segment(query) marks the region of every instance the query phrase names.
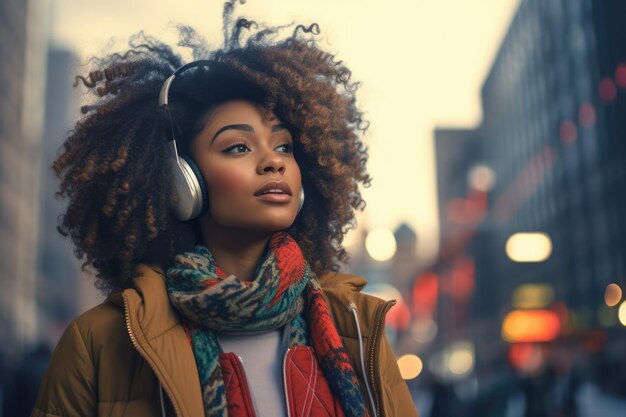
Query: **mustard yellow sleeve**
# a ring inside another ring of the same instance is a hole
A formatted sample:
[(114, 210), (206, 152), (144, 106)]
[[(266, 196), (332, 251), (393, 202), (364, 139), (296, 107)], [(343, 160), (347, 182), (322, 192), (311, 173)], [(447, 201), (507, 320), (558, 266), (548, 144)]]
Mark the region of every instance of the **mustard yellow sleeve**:
[(383, 390), (383, 401), (386, 417), (418, 417), (418, 413), (407, 385), (401, 376), (396, 357), (384, 333), (381, 342), (380, 359), (379, 364)]
[(83, 417), (96, 416), (98, 405), (97, 397), (95, 367), (84, 340), (79, 331), (76, 322), (72, 321), (62, 336), (53, 353), (50, 362), (41, 382), (37, 399), (31, 417), (51, 417), (55, 416), (70, 417)]

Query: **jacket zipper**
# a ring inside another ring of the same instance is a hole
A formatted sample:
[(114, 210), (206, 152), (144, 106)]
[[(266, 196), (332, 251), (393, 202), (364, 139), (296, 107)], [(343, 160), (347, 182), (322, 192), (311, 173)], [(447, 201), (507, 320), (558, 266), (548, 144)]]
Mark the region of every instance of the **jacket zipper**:
[(284, 389), (285, 399), (286, 405), (287, 417), (291, 417), (289, 404), (288, 391), (286, 373), (286, 369), (287, 357), (290, 351), (290, 348), (288, 348), (285, 353), (283, 359), (283, 373)]
[(132, 330), (130, 319), (129, 309), (128, 302), (126, 295), (122, 294), (124, 302), (125, 314), (125, 319), (128, 332), (132, 343), (135, 348), (146, 361), (149, 365), (157, 378), (157, 380), (161, 385), (170, 399), (170, 401), (174, 409), (176, 416), (182, 417), (182, 414), (176, 403), (173, 399), (173, 395), (169, 390), (167, 386), (162, 383), (161, 382), (160, 374), (153, 363), (149, 359), (145, 351), (141, 348), (139, 343), (136, 338)]
[(247, 395), (250, 400), (252, 408), (254, 415), (251, 417), (259, 416), (258, 408), (252, 391), (243, 365), (243, 361), (240, 355), (236, 355), (240, 363), (240, 370), (244, 380), (245, 384), (245, 391), (244, 395), (248, 394)]
[(370, 379), (372, 390), (377, 401), (376, 404), (376, 413), (378, 417), (385, 417), (384, 410), (382, 406), (383, 399), (379, 392), (375, 375), (376, 366), (377, 340), (381, 332), (386, 314), (391, 307), (396, 304), (395, 299), (385, 304), (379, 313), (375, 323), (372, 341), (372, 348), (370, 354), (370, 368), (368, 374)]

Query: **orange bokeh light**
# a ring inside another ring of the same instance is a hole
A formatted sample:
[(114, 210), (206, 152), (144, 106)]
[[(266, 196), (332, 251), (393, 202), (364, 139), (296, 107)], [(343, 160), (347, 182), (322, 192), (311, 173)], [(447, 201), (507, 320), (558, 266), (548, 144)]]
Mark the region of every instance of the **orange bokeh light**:
[(507, 314), (503, 321), (502, 330), (502, 337), (507, 341), (512, 343), (521, 342), (544, 342), (551, 341), (557, 338), (561, 328), (561, 320), (556, 312), (549, 310), (514, 310)]
[(604, 295), (606, 305), (610, 307), (616, 306), (620, 302), (622, 298), (622, 291), (619, 285), (615, 284), (616, 283), (611, 283), (606, 287), (605, 292), (605, 297)]

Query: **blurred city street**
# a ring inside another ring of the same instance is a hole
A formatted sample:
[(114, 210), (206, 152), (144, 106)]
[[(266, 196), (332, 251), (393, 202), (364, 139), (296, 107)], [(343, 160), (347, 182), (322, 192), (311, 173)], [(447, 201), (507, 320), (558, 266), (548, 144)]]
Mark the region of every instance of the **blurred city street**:
[[(476, 123), (450, 122), (438, 115), (426, 119), (424, 108), (454, 108), (455, 90), (435, 98), (424, 86), (452, 85), (449, 75), (437, 80), (426, 74), (446, 62), (446, 69), (464, 73), (468, 57), (437, 45), (438, 40), (415, 36), (404, 27), (387, 35), (401, 45), (392, 60), (384, 54), (387, 43), (359, 42), (359, 53), (370, 58), (353, 67), (355, 75), (366, 74), (375, 54), (383, 57), (377, 70), (382, 80), (371, 80), (364, 107), (375, 129), (372, 139), (372, 188), (386, 189), (398, 201), (405, 197), (412, 204), (391, 222), (380, 214), (402, 205), (385, 194), (372, 191), (372, 215), (365, 212), (343, 242), (351, 260), (342, 270), (368, 279), (363, 292), (397, 302), (386, 317), (387, 335), (398, 358), (398, 365), (422, 417), (626, 417), (626, 109), (626, 0), (510, 0), (492, 29), (495, 47), (476, 86), (467, 86), (478, 102)], [(4, 92), (0, 113), (0, 330), (0, 417), (28, 417), (49, 358), (62, 332), (73, 318), (105, 299), (94, 287), (92, 271), (82, 269), (69, 240), (60, 236), (56, 225), (66, 203), (53, 197), (59, 185), (50, 168), (84, 103), (81, 89), (72, 87), (75, 75), (86, 73), (84, 50), (59, 40), (73, 1), (0, 0), (0, 91)], [(458, 23), (459, 2), (430, 0), (393, 11), (411, 21), (408, 7), (424, 21), (450, 13)], [(388, 95), (397, 101), (397, 119), (377, 122), (376, 115)], [(472, 49), (460, 39), (486, 22), (468, 22), (467, 27), (447, 29), (461, 49)], [(367, 17), (359, 29), (370, 34), (377, 17), (365, 13), (369, 3), (352, 0), (348, 4)], [(424, 88), (424, 93), (405, 97), (400, 86), (386, 92), (388, 81), (401, 76), (403, 84)], [(329, 40), (348, 45), (339, 29), (330, 32)], [(394, 175), (398, 188), (390, 191), (385, 175)], [(431, 160), (432, 176), (425, 173), (424, 154)], [(474, 0), (470, 7), (487, 11), (487, 4)], [(382, 2), (372, 2), (371, 9), (390, 11)], [(428, 130), (424, 135), (412, 125), (414, 119)], [(158, 28), (171, 24), (170, 17), (162, 16)], [(126, 36), (113, 30), (105, 36)], [(402, 162), (407, 153), (416, 160)], [(404, 135), (405, 143), (391, 140)]]
[[(579, 417), (622, 417), (626, 408), (626, 398), (614, 396), (605, 393), (596, 386), (589, 384), (584, 384), (580, 388), (577, 394), (576, 401), (576, 412), (568, 414), (556, 412), (550, 413), (545, 415), (554, 416), (569, 415)], [(527, 416), (524, 397), (521, 393), (517, 393), (508, 398), (506, 404), (506, 410), (498, 414), (481, 414), (484, 415), (497, 415), (503, 417), (522, 417)], [(431, 417), (432, 395), (427, 391), (419, 391), (414, 396), (421, 417)], [(464, 410), (462, 415), (459, 411), (458, 415), (478, 416), (480, 414), (471, 414), (469, 410)]]
[(587, 384), (580, 388), (578, 396), (578, 404), (580, 408), (580, 417), (618, 417), (623, 416), (626, 409), (626, 399), (612, 396), (605, 394), (598, 387)]

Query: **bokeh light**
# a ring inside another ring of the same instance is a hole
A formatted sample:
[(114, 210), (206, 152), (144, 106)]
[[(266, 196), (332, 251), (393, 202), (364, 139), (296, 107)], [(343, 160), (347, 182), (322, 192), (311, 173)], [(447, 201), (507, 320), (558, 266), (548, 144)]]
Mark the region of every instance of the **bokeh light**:
[(604, 78), (600, 83), (598, 88), (598, 92), (600, 97), (603, 101), (609, 102), (614, 100), (616, 96), (617, 92), (616, 86), (611, 78)]
[(374, 260), (382, 262), (389, 260), (394, 256), (397, 248), (395, 237), (391, 231), (387, 229), (381, 228), (370, 231), (367, 235), (365, 242), (366, 249), (368, 253)]
[(468, 374), (473, 368), (474, 362), (474, 357), (473, 352), (467, 349), (460, 349), (452, 352), (449, 358), (448, 362), (450, 371), (454, 374), (459, 376)]
[(618, 318), (620, 322), (623, 326), (626, 326), (626, 301), (625, 301), (621, 303), (621, 304), (618, 311)]
[(400, 370), (401, 375), (404, 380), (410, 380), (415, 378), (421, 374), (423, 368), (423, 364), (421, 359), (417, 355), (411, 354), (407, 354), (399, 358), (397, 362)]
[(503, 320), (502, 329), (502, 335), (503, 339), (511, 343), (522, 342), (544, 342), (554, 340), (558, 336), (561, 326), (560, 320), (558, 316), (555, 312), (548, 310), (514, 310), (507, 314)]
[(524, 284), (516, 288), (513, 294), (512, 304), (514, 308), (523, 309), (528, 309), (545, 308), (553, 301), (554, 295), (554, 290), (549, 284)]
[(579, 109), (579, 119), (581, 124), (585, 127), (590, 127), (594, 125), (596, 121), (596, 111), (594, 107), (591, 103), (583, 103)]
[(606, 286), (604, 298), (607, 306), (612, 307), (616, 305), (621, 301), (622, 295), (622, 291), (619, 285), (615, 284), (616, 283), (612, 283)]
[(570, 144), (576, 141), (577, 137), (577, 128), (575, 124), (570, 120), (566, 120), (561, 123), (559, 130), (559, 136), (561, 141), (566, 144)]
[(430, 356), (428, 363), (429, 368), (433, 374), (443, 381), (459, 381), (465, 379), (474, 369), (476, 356), (474, 342), (465, 339), (452, 342), (446, 347)]
[(477, 165), (470, 170), (469, 177), (469, 183), (472, 188), (476, 190), (484, 192), (488, 192), (494, 187), (496, 178), (495, 173), (492, 168), (485, 165)]
[(435, 321), (429, 318), (416, 318), (411, 326), (411, 335), (415, 341), (421, 344), (425, 344), (429, 343), (433, 341), (437, 335), (438, 331), (438, 327)]
[(517, 233), (510, 236), (506, 243), (506, 252), (509, 258), (516, 262), (540, 262), (544, 261), (550, 257), (553, 248), (551, 239), (546, 233), (534, 232), (532, 233)]
[(509, 352), (509, 360), (513, 366), (519, 370), (523, 374), (534, 374), (541, 366), (544, 360), (542, 349), (534, 343), (517, 343), (511, 345)]
[(626, 63), (621, 63), (617, 68), (615, 72), (615, 82), (619, 88), (626, 88)]

